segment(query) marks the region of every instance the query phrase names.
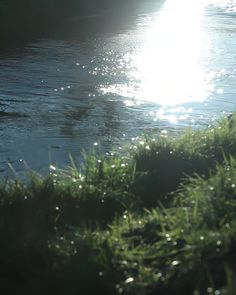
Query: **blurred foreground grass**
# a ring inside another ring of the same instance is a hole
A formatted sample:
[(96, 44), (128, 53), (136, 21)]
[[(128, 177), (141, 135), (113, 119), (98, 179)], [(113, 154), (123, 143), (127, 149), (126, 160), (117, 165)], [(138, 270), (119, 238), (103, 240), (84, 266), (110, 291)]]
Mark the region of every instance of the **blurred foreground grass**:
[(99, 155), (91, 154), (86, 156), (83, 166), (77, 167), (71, 158), (71, 166), (63, 170), (52, 166), (50, 175), (44, 177), (31, 172), (26, 183), (19, 180), (1, 180), (0, 192), (0, 290), (8, 294), (80, 294), (156, 294), (160, 295), (189, 294), (197, 295), (212, 294), (217, 295), (224, 294), (231, 295), (235, 294), (236, 272), (236, 127), (236, 114), (229, 118), (220, 120), (214, 127), (201, 130), (186, 130), (179, 138), (170, 138), (163, 133), (151, 139), (145, 138), (135, 141), (123, 156)]

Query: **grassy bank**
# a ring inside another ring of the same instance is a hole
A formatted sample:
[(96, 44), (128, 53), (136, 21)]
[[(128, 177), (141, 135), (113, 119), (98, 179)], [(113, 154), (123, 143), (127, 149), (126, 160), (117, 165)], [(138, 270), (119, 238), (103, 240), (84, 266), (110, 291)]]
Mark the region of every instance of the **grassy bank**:
[(91, 155), (86, 158), (83, 167), (78, 167), (72, 162), (71, 167), (61, 170), (52, 166), (50, 175), (43, 177), (29, 172), (27, 184), (20, 181), (2, 180), (0, 190), (0, 290), (4, 290), (6, 295), (23, 292), (27, 294), (158, 294), (162, 295), (187, 294), (201, 295), (208, 294), (235, 294), (236, 257), (235, 253), (236, 237), (236, 114), (227, 119), (222, 119), (212, 127), (202, 130), (186, 130), (179, 138), (171, 138), (163, 132), (152, 138), (136, 139), (122, 156), (106, 155)]

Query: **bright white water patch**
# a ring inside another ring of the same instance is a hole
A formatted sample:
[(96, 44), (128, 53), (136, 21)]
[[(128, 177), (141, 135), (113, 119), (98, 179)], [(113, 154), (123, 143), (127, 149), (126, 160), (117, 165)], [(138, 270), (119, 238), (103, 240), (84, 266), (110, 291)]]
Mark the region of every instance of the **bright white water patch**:
[(204, 64), (207, 60), (207, 56), (210, 49), (210, 45), (207, 41), (204, 33), (202, 29), (202, 21), (201, 6), (195, 1), (178, 1), (170, 0), (165, 3), (164, 8), (159, 15), (153, 18), (150, 28), (146, 34), (145, 46), (135, 58), (137, 69), (137, 75), (141, 81), (140, 90), (136, 97), (138, 99), (152, 101), (162, 105), (174, 105), (192, 101), (203, 101), (209, 94), (209, 92), (212, 88), (211, 80), (204, 70)]
[(203, 29), (203, 6), (198, 0), (185, 0), (179, 1), (171, 0), (167, 0), (163, 8), (155, 14), (144, 17), (140, 17), (139, 29), (143, 39), (142, 45), (136, 51), (125, 56), (124, 60), (130, 60), (129, 73), (128, 71), (130, 85), (110, 85), (101, 89), (105, 93), (110, 93), (133, 98), (139, 101), (147, 101), (156, 103), (162, 105), (177, 105), (183, 103), (194, 101), (204, 101), (209, 95), (213, 88), (212, 75), (205, 70), (211, 48), (211, 44), (207, 39), (206, 35)]

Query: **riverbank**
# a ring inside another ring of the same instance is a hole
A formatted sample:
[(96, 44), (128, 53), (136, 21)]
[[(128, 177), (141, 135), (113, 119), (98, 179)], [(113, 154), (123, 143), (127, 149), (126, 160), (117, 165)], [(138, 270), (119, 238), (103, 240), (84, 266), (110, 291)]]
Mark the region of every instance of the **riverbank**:
[(90, 294), (98, 293), (109, 294), (234, 294), (235, 287), (236, 259), (234, 254), (236, 226), (235, 209), (236, 201), (236, 114), (228, 119), (221, 119), (216, 125), (200, 130), (186, 130), (179, 138), (169, 138), (165, 131), (152, 138), (136, 139), (123, 156), (107, 155), (87, 155), (83, 167), (77, 167), (71, 158), (71, 166), (64, 170), (51, 166), (51, 173), (46, 178), (29, 171), (27, 183), (16, 180), (2, 180), (0, 190), (0, 263), (0, 289), (9, 294), (21, 293), (28, 294)]

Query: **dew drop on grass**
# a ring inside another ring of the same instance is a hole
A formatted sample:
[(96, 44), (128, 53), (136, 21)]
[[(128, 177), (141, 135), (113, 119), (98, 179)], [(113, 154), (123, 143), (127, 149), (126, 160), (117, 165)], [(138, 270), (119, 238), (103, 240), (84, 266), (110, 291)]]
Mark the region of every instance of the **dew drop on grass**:
[(172, 266), (176, 266), (179, 265), (180, 262), (177, 260), (173, 261), (172, 261), (171, 265), (172, 263)]
[(59, 211), (59, 207), (57, 205), (55, 208), (56, 211)]
[(213, 289), (210, 287), (207, 288), (207, 293), (213, 293)]
[(204, 241), (203, 240), (205, 239), (204, 236), (200, 236), (200, 240)]
[(215, 295), (220, 295), (221, 293), (221, 291), (219, 290), (215, 290)]
[(56, 167), (52, 165), (50, 165), (50, 169), (54, 171), (56, 171)]
[(127, 284), (131, 283), (135, 280), (134, 279), (133, 277), (130, 277), (126, 279), (125, 282)]
[(219, 246), (222, 244), (222, 241), (218, 240), (216, 244)]
[(101, 278), (103, 276), (103, 272), (99, 272), (98, 274)]
[(231, 188), (235, 188), (235, 184), (230, 185), (233, 187)]

